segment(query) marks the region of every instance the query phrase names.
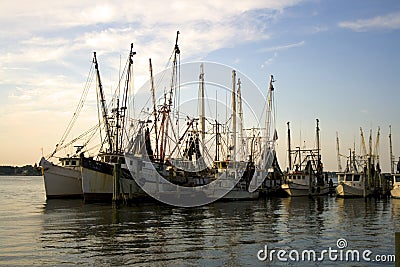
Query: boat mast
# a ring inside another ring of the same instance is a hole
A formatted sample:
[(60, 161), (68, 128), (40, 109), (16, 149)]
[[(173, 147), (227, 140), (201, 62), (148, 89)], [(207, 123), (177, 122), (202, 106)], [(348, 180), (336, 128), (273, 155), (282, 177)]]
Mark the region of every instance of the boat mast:
[(372, 129), (370, 129), (369, 142), (369, 158), (373, 159), (372, 158)]
[(172, 105), (173, 92), (175, 88), (177, 80), (177, 57), (180, 53), (180, 51), (178, 45), (178, 37), (180, 32), (178, 31), (177, 30), (176, 40), (174, 48), (174, 55), (172, 73), (171, 84), (170, 88), (168, 104), (166, 103), (165, 103), (162, 111), (163, 115), (161, 126), (161, 130), (162, 130), (161, 134), (160, 151), (160, 161), (164, 163), (165, 155), (165, 151), (167, 146), (168, 136), (168, 125), (170, 118), (171, 120), (170, 116)]
[(104, 95), (103, 87), (101, 81), (99, 69), (96, 54), (96, 52), (94, 52), (94, 59), (93, 59), (95, 66), (97, 77), (98, 86), (100, 93), (100, 98), (103, 116), (104, 123), (106, 128), (106, 133), (108, 141), (109, 147), (109, 149), (110, 153), (113, 149), (113, 146), (111, 136), (110, 127), (108, 119), (107, 111), (106, 102)]
[[(131, 43), (128, 62), (129, 60), (127, 71), (126, 83), (123, 94), (123, 98), (122, 100), (123, 106), (120, 108), (121, 112), (120, 118), (122, 121), (122, 123), (120, 131), (120, 139), (121, 147), (118, 147), (118, 123), (119, 119), (117, 117), (117, 130), (116, 139), (117, 137), (116, 143), (116, 147), (117, 153), (122, 153), (122, 143), (124, 131), (125, 130), (126, 118), (127, 103), (128, 95), (130, 87), (132, 67), (133, 61), (133, 57), (136, 53), (137, 52), (133, 52), (133, 43)], [(118, 116), (119, 112), (117, 109), (117, 114)]]
[(231, 159), (232, 161), (236, 161), (236, 88), (235, 90), (236, 82), (236, 71), (234, 70), (232, 70), (232, 150)]
[(321, 170), (321, 166), (320, 149), (320, 136), (319, 131), (320, 133), (319, 123), (319, 119), (316, 119), (316, 135), (317, 151), (317, 170), (318, 174), (321, 174), (322, 168)]
[(336, 144), (337, 154), (338, 170), (340, 172), (342, 172), (342, 168), (340, 158), (340, 152), (339, 139), (338, 132), (336, 132)]
[(155, 150), (155, 155), (158, 156), (158, 137), (157, 118), (157, 112), (155, 95), (155, 91), (153, 75), (152, 62), (150, 57), (149, 60), (149, 68), (150, 74), (151, 88), (153, 107), (154, 122), (155, 134), (156, 143)]
[(288, 132), (288, 154), (289, 170), (293, 169), (292, 168), (292, 164), (291, 153), (291, 142), (290, 127), (290, 122), (287, 122)]
[(391, 129), (391, 125), (389, 125), (389, 136), (390, 152), (390, 160), (391, 172), (393, 175), (394, 171), (394, 160), (392, 146), (392, 140)]
[(205, 141), (205, 107), (204, 88), (204, 69), (203, 62), (200, 66), (200, 77), (199, 75), (200, 83), (200, 120), (201, 134), (203, 145)]
[(380, 127), (378, 127), (377, 135), (376, 137), (374, 151), (374, 155), (376, 158), (376, 163), (379, 164), (379, 150), (380, 134)]
[(275, 82), (273, 75), (270, 75), (270, 81), (267, 99), (267, 104), (266, 129), (266, 141), (268, 142), (270, 139), (271, 131), (270, 127), (271, 123), (271, 118), (273, 95), (274, 88), (273, 86), (273, 82)]
[(244, 137), (243, 130), (243, 111), (242, 106), (241, 87), (241, 82), (239, 77), (237, 83), (238, 87), (237, 91), (237, 95), (238, 101), (237, 99), (238, 105), (239, 124), (239, 143), (240, 147), (239, 148), (240, 152), (239, 154), (242, 160), (243, 158), (244, 160), (244, 150), (245, 152), (244, 140), (243, 135)]
[(361, 140), (362, 144), (363, 157), (366, 158), (367, 156), (367, 152), (366, 147), (365, 140), (362, 128), (360, 127)]

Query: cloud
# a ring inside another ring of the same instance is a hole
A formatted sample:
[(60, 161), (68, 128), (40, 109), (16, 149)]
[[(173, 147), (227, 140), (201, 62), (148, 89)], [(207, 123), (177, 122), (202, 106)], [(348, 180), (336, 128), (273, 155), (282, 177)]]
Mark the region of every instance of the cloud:
[[(29, 114), (33, 114), (44, 126), (42, 141), (52, 146), (60, 136), (60, 132), (66, 125), (78, 101), (89, 70), (93, 51), (97, 51), (104, 89), (109, 93), (117, 86), (119, 69), (122, 61), (122, 67), (129, 51), (129, 44), (134, 42), (134, 50), (138, 53), (134, 58), (134, 80), (136, 89), (149, 77), (148, 58), (152, 57), (154, 73), (161, 71), (165, 66), (175, 43), (175, 36), (177, 29), (181, 32), (179, 43), (182, 61), (203, 58), (212, 51), (253, 41), (270, 39), (270, 23), (284, 14), (285, 9), (296, 5), (303, 0), (288, 0), (222, 1), (206, 0), (201, 2), (172, 0), (167, 2), (153, 1), (99, 1), (95, 3), (78, 0), (62, 1), (39, 1), (34, 3), (24, 0), (18, 1), (4, 0), (1, 5), (0, 14), (0, 48), (0, 87), (2, 91), (0, 128), (7, 128), (10, 135), (16, 131), (25, 133), (32, 128), (34, 123)], [(0, 157), (0, 162), (14, 159)], [(96, 101), (96, 96), (88, 96), (92, 101)], [(19, 157), (15, 162), (27, 161)], [(58, 131), (49, 130), (48, 124)], [(11, 136), (4, 136), (4, 140), (9, 140)]]
[(369, 30), (378, 29), (387, 29), (391, 30), (400, 29), (400, 12), (396, 12), (398, 13), (393, 13), (381, 16), (377, 16), (372, 18), (366, 19), (361, 19), (354, 21), (347, 21), (341, 22), (337, 25), (340, 27), (350, 29), (354, 31), (360, 32), (364, 32)]
[(261, 66), (261, 68), (263, 68), (272, 64), (278, 56), (278, 54), (276, 51), (273, 56), (274, 57), (269, 58), (265, 61), (264, 62)]
[(303, 41), (296, 43), (285, 45), (272, 47), (262, 48), (264, 49), (259, 49), (258, 52), (265, 52), (276, 51), (289, 49), (297, 47), (300, 47), (304, 45), (305, 43), (304, 39)]

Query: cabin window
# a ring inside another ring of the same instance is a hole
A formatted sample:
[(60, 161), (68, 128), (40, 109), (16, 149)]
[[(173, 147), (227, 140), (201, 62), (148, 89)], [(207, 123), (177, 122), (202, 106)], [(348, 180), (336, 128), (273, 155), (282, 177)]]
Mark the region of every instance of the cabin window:
[(296, 176), (292, 176), (293, 181), (294, 180), (298, 178)]
[(360, 175), (354, 175), (354, 180), (352, 181), (360, 181)]
[(133, 165), (133, 161), (131, 159), (130, 161), (130, 165)]
[(69, 161), (65, 161), (65, 165), (68, 166), (69, 166)]
[(302, 176), (302, 179), (305, 180), (305, 176)]
[(395, 180), (396, 182), (400, 182), (400, 176), (395, 176)]
[(344, 180), (345, 181), (352, 181), (352, 175), (345, 175)]
[(76, 166), (76, 161), (74, 159), (71, 164), (71, 165)]

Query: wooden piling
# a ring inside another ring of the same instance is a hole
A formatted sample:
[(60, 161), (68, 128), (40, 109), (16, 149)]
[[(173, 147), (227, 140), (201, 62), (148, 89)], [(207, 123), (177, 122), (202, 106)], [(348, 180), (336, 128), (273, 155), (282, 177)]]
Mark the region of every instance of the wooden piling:
[(113, 202), (119, 202), (120, 200), (120, 175), (121, 165), (119, 162), (114, 165), (113, 176), (113, 199), (112, 197)]

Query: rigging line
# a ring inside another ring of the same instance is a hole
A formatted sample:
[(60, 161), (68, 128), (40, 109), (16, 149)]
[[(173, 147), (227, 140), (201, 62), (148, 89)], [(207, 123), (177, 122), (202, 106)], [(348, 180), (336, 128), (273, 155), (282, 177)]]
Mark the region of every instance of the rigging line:
[[(113, 95), (112, 96), (112, 100), (116, 101), (115, 100), (117, 96), (118, 98), (120, 94), (120, 85), (122, 81), (123, 77), (125, 77), (125, 72), (126, 74), (129, 62), (129, 59), (128, 59), (125, 64), (122, 74), (120, 72), (119, 77), (118, 84), (114, 91)], [(107, 108), (110, 108), (111, 107), (111, 103), (109, 103), (109, 107)]]
[[(98, 121), (98, 125), (101, 125), (101, 115), (100, 106), (101, 105), (97, 104)], [(103, 140), (102, 135), (102, 131), (100, 126), (99, 128), (99, 132), (100, 140)], [(98, 104), (99, 102), (99, 90), (96, 90), (97, 102)], [(99, 149), (102, 149), (102, 145), (101, 148)]]
[[(89, 89), (93, 79), (93, 72), (94, 74), (93, 68), (93, 64), (91, 64), (91, 67), (85, 84), (84, 89), (78, 104), (72, 118), (67, 127), (58, 144), (56, 145), (58, 146), (62, 145), (72, 129), (74, 124), (75, 124), (76, 120), (79, 115), (88, 94)], [(53, 153), (57, 152), (57, 146), (55, 150)]]
[[(156, 83), (155, 88), (158, 88), (160, 85), (162, 81), (163, 81), (171, 62), (172, 56), (174, 55), (175, 49), (175, 47), (172, 51), (172, 52), (165, 66), (164, 65), (164, 69), (161, 73), (160, 71), (161, 76), (156, 80)], [(171, 70), (173, 69), (171, 66)]]
[[(96, 131), (98, 126), (97, 123), (96, 125), (92, 127), (88, 130), (77, 137), (73, 139), (66, 144), (57, 148), (57, 151), (64, 149), (69, 146), (73, 143), (82, 138), (93, 131)], [(47, 154), (46, 158), (49, 158), (54, 156), (54, 153), (52, 153), (48, 155)]]

